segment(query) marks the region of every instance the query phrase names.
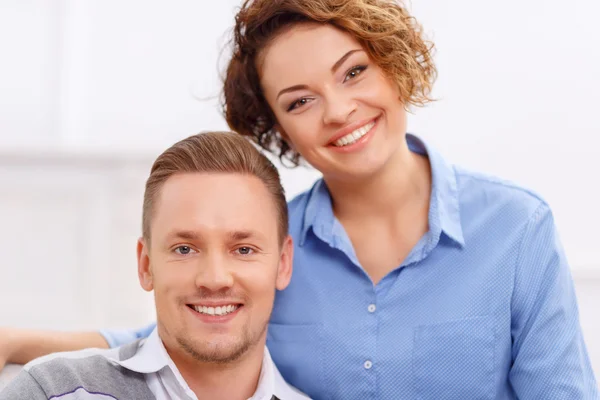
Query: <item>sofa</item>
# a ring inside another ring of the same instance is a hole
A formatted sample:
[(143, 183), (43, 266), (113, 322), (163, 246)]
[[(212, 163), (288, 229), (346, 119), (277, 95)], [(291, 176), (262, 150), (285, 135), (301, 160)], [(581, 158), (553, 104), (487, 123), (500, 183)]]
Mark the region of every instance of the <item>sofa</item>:
[(22, 369), (22, 365), (11, 364), (7, 364), (0, 372), (0, 392), (20, 371)]

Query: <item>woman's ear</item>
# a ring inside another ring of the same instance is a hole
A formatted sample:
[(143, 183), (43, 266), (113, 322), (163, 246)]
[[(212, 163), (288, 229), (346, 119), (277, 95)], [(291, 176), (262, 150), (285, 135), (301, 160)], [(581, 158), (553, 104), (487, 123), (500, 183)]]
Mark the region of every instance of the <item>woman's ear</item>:
[(287, 144), (291, 149), (295, 150), (293, 145), (286, 133), (281, 126), (277, 123), (274, 125), (274, 129), (279, 135)]

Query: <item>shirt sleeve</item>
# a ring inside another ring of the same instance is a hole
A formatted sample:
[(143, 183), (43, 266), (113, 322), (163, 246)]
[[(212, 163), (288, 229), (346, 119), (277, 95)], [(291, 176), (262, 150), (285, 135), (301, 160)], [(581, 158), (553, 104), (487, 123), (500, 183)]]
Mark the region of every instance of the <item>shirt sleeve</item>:
[(104, 330), (100, 330), (99, 333), (104, 337), (108, 344), (111, 348), (118, 347), (132, 342), (138, 339), (143, 338), (147, 338), (152, 332), (156, 326), (156, 323), (153, 323), (145, 327), (133, 330), (116, 330), (112, 329)]
[(0, 392), (0, 400), (49, 400), (42, 388), (34, 378), (27, 371), (23, 370)]
[(512, 355), (513, 364), (509, 374), (509, 379), (518, 399), (598, 399), (598, 390), (582, 334), (574, 286), (567, 261), (557, 234), (552, 213), (546, 204), (541, 204), (531, 218), (525, 231), (516, 268), (514, 290), (512, 300), (512, 311), (511, 332), (513, 340)]

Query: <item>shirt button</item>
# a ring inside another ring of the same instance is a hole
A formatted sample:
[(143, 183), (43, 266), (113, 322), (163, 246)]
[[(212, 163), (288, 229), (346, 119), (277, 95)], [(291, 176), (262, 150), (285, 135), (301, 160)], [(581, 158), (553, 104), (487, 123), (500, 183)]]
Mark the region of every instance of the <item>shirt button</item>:
[(374, 304), (370, 304), (368, 307), (368, 311), (371, 313), (375, 312), (376, 308), (376, 305)]
[(371, 369), (372, 367), (372, 362), (370, 360), (366, 360), (368, 361), (365, 361), (364, 366), (365, 369)]

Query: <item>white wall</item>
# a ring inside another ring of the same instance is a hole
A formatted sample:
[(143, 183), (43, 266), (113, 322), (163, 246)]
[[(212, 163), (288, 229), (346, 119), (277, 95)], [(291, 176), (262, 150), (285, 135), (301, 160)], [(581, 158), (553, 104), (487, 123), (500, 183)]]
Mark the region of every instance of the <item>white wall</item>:
[(60, 22), (62, 18), (62, 9), (56, 6), (60, 2), (38, 1), (0, 0), (0, 149), (9, 145), (26, 146), (33, 141), (43, 146), (55, 145), (58, 133), (59, 105), (57, 96), (61, 83), (59, 79), (61, 62), (60, 39)]
[[(227, 129), (218, 111), (219, 82), (217, 59), (239, 0), (213, 1), (209, 12), (204, 1), (92, 0), (0, 0), (0, 261), (0, 324), (71, 328), (138, 325), (152, 318), (151, 298), (139, 289), (135, 278), (134, 243), (138, 234), (142, 185), (150, 163), (158, 153), (176, 140), (202, 130)], [(599, 200), (600, 130), (596, 108), (600, 103), (600, 30), (595, 20), (600, 11), (600, 3), (584, 0), (507, 0), (497, 4), (475, 0), (412, 0), (413, 10), (437, 44), (440, 75), (434, 94), (440, 101), (418, 110), (409, 119), (409, 129), (435, 144), (450, 160), (472, 168), (511, 179), (540, 192), (552, 205), (580, 292), (582, 320), (597, 370), (600, 363), (600, 326), (593, 314), (600, 302)], [(289, 197), (307, 188), (319, 174), (306, 168), (281, 171)]]
[(141, 209), (144, 182), (152, 160), (133, 157), (64, 153), (0, 152), (0, 222), (0, 325), (63, 329), (91, 329), (106, 326), (141, 326), (154, 318), (152, 297), (141, 289), (137, 280), (135, 246), (140, 231)]
[(571, 263), (578, 268), (600, 267), (600, 248), (596, 245), (599, 239), (600, 211), (596, 210), (600, 197), (600, 181), (597, 176), (600, 171), (600, 125), (597, 108), (600, 104), (600, 31), (595, 17), (600, 13), (600, 3), (587, 0), (509, 0), (493, 3), (474, 0), (446, 1), (413, 1), (415, 12), (433, 35), (439, 49), (437, 60), (440, 74), (436, 87), (436, 95), (440, 101), (418, 112), (411, 121), (410, 128), (428, 138), (456, 162), (519, 182), (539, 192), (552, 205)]

